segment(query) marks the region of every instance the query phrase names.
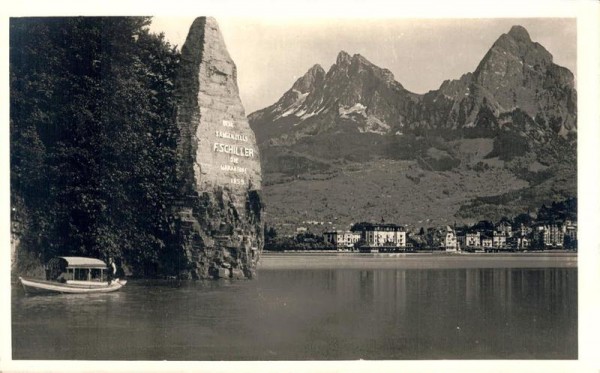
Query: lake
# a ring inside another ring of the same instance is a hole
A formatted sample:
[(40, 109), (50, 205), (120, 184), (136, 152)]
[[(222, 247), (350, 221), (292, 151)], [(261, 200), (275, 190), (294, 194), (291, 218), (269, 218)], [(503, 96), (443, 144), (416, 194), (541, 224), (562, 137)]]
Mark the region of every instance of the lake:
[(577, 256), (573, 254), (458, 255), (401, 254), (263, 254), (257, 279), (249, 281), (207, 281), (183, 282), (160, 280), (131, 280), (119, 293), (78, 295), (28, 296), (14, 283), (12, 295), (12, 333), (13, 359), (158, 360), (275, 360), (434, 359), (577, 359), (577, 316)]

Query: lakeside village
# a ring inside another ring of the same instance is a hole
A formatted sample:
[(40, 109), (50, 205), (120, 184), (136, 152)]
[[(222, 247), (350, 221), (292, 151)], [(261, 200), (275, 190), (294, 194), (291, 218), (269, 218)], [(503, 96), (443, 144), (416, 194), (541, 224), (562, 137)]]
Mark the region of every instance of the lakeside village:
[(563, 202), (553, 203), (550, 207), (542, 206), (534, 217), (528, 213), (521, 214), (511, 219), (504, 217), (496, 222), (484, 220), (473, 225), (436, 227), (410, 232), (402, 225), (382, 221), (378, 223), (364, 222), (352, 224), (349, 230), (327, 230), (321, 233), (313, 233), (304, 227), (298, 228), (295, 236), (278, 237), (274, 228), (265, 229), (265, 250), (274, 251), (283, 251), (326, 250), (348, 252), (406, 252), (429, 251), (464, 252), (518, 252), (548, 250), (566, 250), (577, 251), (577, 232), (576, 199), (572, 198)]

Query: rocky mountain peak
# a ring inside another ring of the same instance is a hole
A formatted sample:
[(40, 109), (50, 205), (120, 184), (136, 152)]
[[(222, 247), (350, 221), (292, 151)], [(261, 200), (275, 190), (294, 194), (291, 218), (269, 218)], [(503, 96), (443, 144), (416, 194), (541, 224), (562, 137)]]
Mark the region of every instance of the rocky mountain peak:
[(338, 80), (348, 80), (350, 76), (350, 81), (356, 81), (354, 82), (365, 80), (378, 80), (385, 84), (394, 84), (401, 87), (400, 83), (396, 82), (394, 76), (390, 70), (377, 66), (360, 54), (355, 54), (351, 56), (346, 51), (340, 51), (335, 64), (331, 68), (327, 74), (331, 79)]
[(531, 40), (528, 32), (524, 27), (519, 25), (515, 25), (514, 27), (513, 25), (508, 33), (509, 36), (518, 41), (527, 42), (531, 42)]
[(351, 63), (352, 59), (352, 57), (346, 52), (342, 50), (342, 51), (339, 52), (337, 57), (336, 60), (336, 65), (348, 65)]
[[(531, 40), (529, 34), (523, 26), (513, 26), (509, 32), (500, 36), (483, 58), (473, 75), (475, 85), (469, 94), (473, 103), (469, 106), (480, 107), (483, 103), (483, 98), (486, 98), (485, 104), (495, 113), (509, 112), (517, 108), (521, 109), (533, 119), (538, 116), (547, 122), (560, 123), (557, 128), (564, 127), (563, 133), (576, 127), (575, 115), (574, 111), (576, 94), (574, 89), (572, 75), (569, 71), (554, 64), (552, 55), (540, 44)], [(475, 110), (468, 115), (467, 122), (471, 121), (474, 117)], [(480, 92), (471, 97), (475, 91)]]
[(358, 71), (362, 68), (374, 71), (379, 77), (388, 82), (393, 81), (394, 77), (391, 71), (385, 68), (382, 68), (374, 64), (366, 58), (359, 54), (354, 54), (352, 60), (353, 66), (356, 66)]
[(307, 73), (315, 75), (323, 75), (324, 77), (325, 71), (320, 64), (316, 64), (310, 69), (309, 69)]
[(295, 82), (292, 88), (300, 92), (301, 93), (305, 93), (313, 91), (315, 86), (319, 86), (323, 81), (325, 77), (325, 71), (319, 64), (315, 64), (312, 68), (307, 71), (304, 75)]
[(483, 63), (487, 61), (489, 57), (504, 58), (503, 56), (510, 57), (532, 66), (538, 65), (541, 66), (546, 66), (551, 64), (553, 60), (553, 56), (540, 44), (532, 41), (527, 30), (523, 27), (517, 25), (512, 27), (507, 34), (502, 34), (494, 44), (482, 62)]
[(355, 63), (372, 66), (376, 66), (375, 65), (371, 63), (371, 62), (361, 55), (359, 54), (354, 54), (352, 57), (352, 62)]

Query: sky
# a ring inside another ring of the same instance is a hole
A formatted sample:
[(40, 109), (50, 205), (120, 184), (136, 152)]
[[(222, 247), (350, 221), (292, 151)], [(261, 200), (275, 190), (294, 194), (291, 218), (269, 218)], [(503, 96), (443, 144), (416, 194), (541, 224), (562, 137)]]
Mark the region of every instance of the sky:
[[(314, 64), (320, 64), (327, 72), (335, 60), (337, 55), (342, 49), (350, 54), (360, 54), (378, 66), (389, 69), (405, 88), (416, 93), (423, 93), (438, 88), (445, 79), (459, 79), (462, 74), (474, 71), (482, 57), (501, 34), (508, 32), (513, 25), (523, 25), (529, 32), (532, 40), (541, 44), (554, 56), (554, 62), (570, 69), (576, 76), (577, 27), (575, 18), (481, 18), (459, 19), (392, 19), (378, 18), (364, 19), (277, 17), (264, 18), (216, 17), (229, 52), (237, 66), (240, 95), (247, 114), (273, 104)], [(150, 30), (157, 33), (163, 32), (170, 43), (182, 47), (194, 17), (154, 17)]]

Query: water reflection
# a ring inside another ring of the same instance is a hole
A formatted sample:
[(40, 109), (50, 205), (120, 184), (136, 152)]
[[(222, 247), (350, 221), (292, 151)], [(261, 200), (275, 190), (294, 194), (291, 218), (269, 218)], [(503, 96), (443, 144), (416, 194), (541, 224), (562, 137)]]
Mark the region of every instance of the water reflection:
[(262, 272), (257, 280), (237, 282), (219, 281), (174, 283), (170, 282), (132, 281), (121, 292), (88, 296), (71, 295), (28, 298), (16, 290), (13, 294), (13, 351), (15, 359), (94, 359), (197, 360), (396, 359), (577, 358), (577, 270), (573, 268), (503, 268), (423, 269), (413, 268), (391, 269), (330, 268), (323, 269), (268, 270)]

